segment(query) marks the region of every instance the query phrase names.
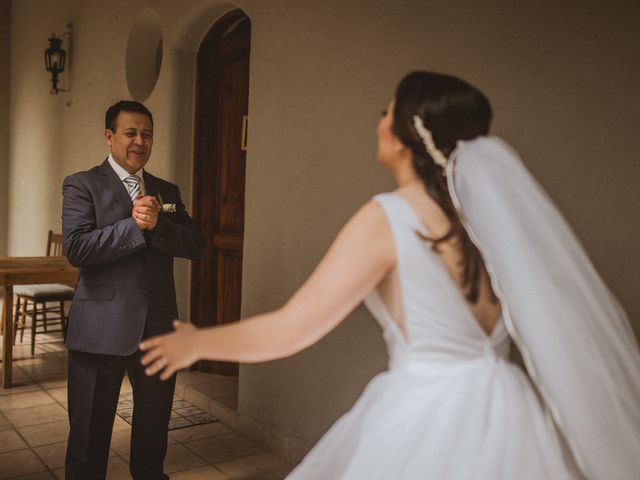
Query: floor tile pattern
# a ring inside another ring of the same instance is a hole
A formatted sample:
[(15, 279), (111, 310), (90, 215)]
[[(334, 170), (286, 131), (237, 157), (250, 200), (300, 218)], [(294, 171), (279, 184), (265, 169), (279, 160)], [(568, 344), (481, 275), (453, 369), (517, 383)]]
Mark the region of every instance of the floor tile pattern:
[[(0, 388), (0, 480), (52, 480), (64, 478), (64, 460), (68, 431), (66, 385), (66, 351), (59, 337), (38, 336), (35, 356), (31, 357), (28, 342), (14, 346), (15, 363), (13, 371), (15, 386), (9, 389)], [(218, 402), (225, 410), (237, 406), (237, 379), (193, 372), (179, 373), (173, 412), (174, 429), (169, 432), (169, 446), (164, 468), (173, 480), (282, 480), (293, 467), (260, 444), (220, 421), (204, 411), (209, 402)], [(125, 378), (122, 388), (120, 415), (115, 418), (107, 480), (131, 479), (128, 469), (130, 427), (123, 410), (130, 406), (131, 388)], [(189, 396), (184, 388), (185, 382), (196, 387)]]
[[(169, 423), (169, 430), (175, 430), (209, 423), (218, 422), (218, 420), (210, 414), (195, 406), (178, 396), (174, 396), (171, 417)], [(121, 418), (129, 424), (132, 424), (133, 410), (133, 401), (131, 392), (123, 392), (120, 396), (116, 413)]]

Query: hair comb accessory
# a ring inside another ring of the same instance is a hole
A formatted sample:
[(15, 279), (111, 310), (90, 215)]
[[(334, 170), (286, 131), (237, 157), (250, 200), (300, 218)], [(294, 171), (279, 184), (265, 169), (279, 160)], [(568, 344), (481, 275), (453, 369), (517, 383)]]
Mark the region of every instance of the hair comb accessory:
[(413, 117), (414, 122), (414, 126), (424, 145), (428, 154), (432, 157), (435, 163), (443, 169), (443, 174), (446, 175), (447, 158), (445, 156), (435, 145), (431, 131), (426, 128), (421, 117), (415, 114)]

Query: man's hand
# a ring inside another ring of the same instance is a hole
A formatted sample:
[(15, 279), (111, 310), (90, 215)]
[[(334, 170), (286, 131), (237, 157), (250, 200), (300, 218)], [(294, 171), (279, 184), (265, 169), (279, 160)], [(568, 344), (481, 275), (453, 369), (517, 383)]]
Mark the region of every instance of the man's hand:
[(132, 216), (135, 220), (140, 230), (153, 230), (157, 223), (158, 215), (160, 210), (160, 206), (156, 198), (150, 195), (144, 196), (140, 194), (136, 199), (132, 211)]

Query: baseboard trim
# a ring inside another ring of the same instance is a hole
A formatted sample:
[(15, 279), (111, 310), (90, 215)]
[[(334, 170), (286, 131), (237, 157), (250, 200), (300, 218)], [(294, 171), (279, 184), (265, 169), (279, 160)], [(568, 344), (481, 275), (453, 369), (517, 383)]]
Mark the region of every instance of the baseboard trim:
[(238, 430), (245, 435), (265, 445), (284, 460), (293, 465), (298, 464), (311, 448), (313, 443), (302, 440), (288, 433), (280, 430), (271, 425), (266, 424), (255, 419), (246, 414), (240, 413), (191, 387), (187, 385), (177, 383), (176, 388), (176, 395), (219, 419), (223, 424)]
[(253, 418), (246, 414), (240, 413), (238, 416), (238, 429), (244, 434), (261, 442), (269, 447), (276, 454), (292, 465), (297, 465), (304, 457), (313, 446), (313, 443), (305, 441), (294, 436), (288, 432), (284, 432), (271, 425), (268, 425)]

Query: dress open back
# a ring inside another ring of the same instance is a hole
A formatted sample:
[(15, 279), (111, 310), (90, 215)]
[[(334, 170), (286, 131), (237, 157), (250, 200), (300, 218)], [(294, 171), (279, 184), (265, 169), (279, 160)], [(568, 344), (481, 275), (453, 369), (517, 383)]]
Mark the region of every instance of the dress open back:
[(406, 338), (376, 290), (371, 291), (364, 302), (382, 328), (389, 355), (389, 369), (372, 379), (352, 409), (336, 422), (288, 478), (294, 480), (407, 480), (419, 479), (530, 480), (578, 478), (572, 459), (568, 456), (530, 381), (521, 369), (509, 360), (511, 340), (502, 320), (498, 321), (490, 336), (478, 324), (440, 257), (418, 233), (429, 234), (405, 198), (393, 193), (386, 193), (373, 197), (383, 208), (394, 237)]

